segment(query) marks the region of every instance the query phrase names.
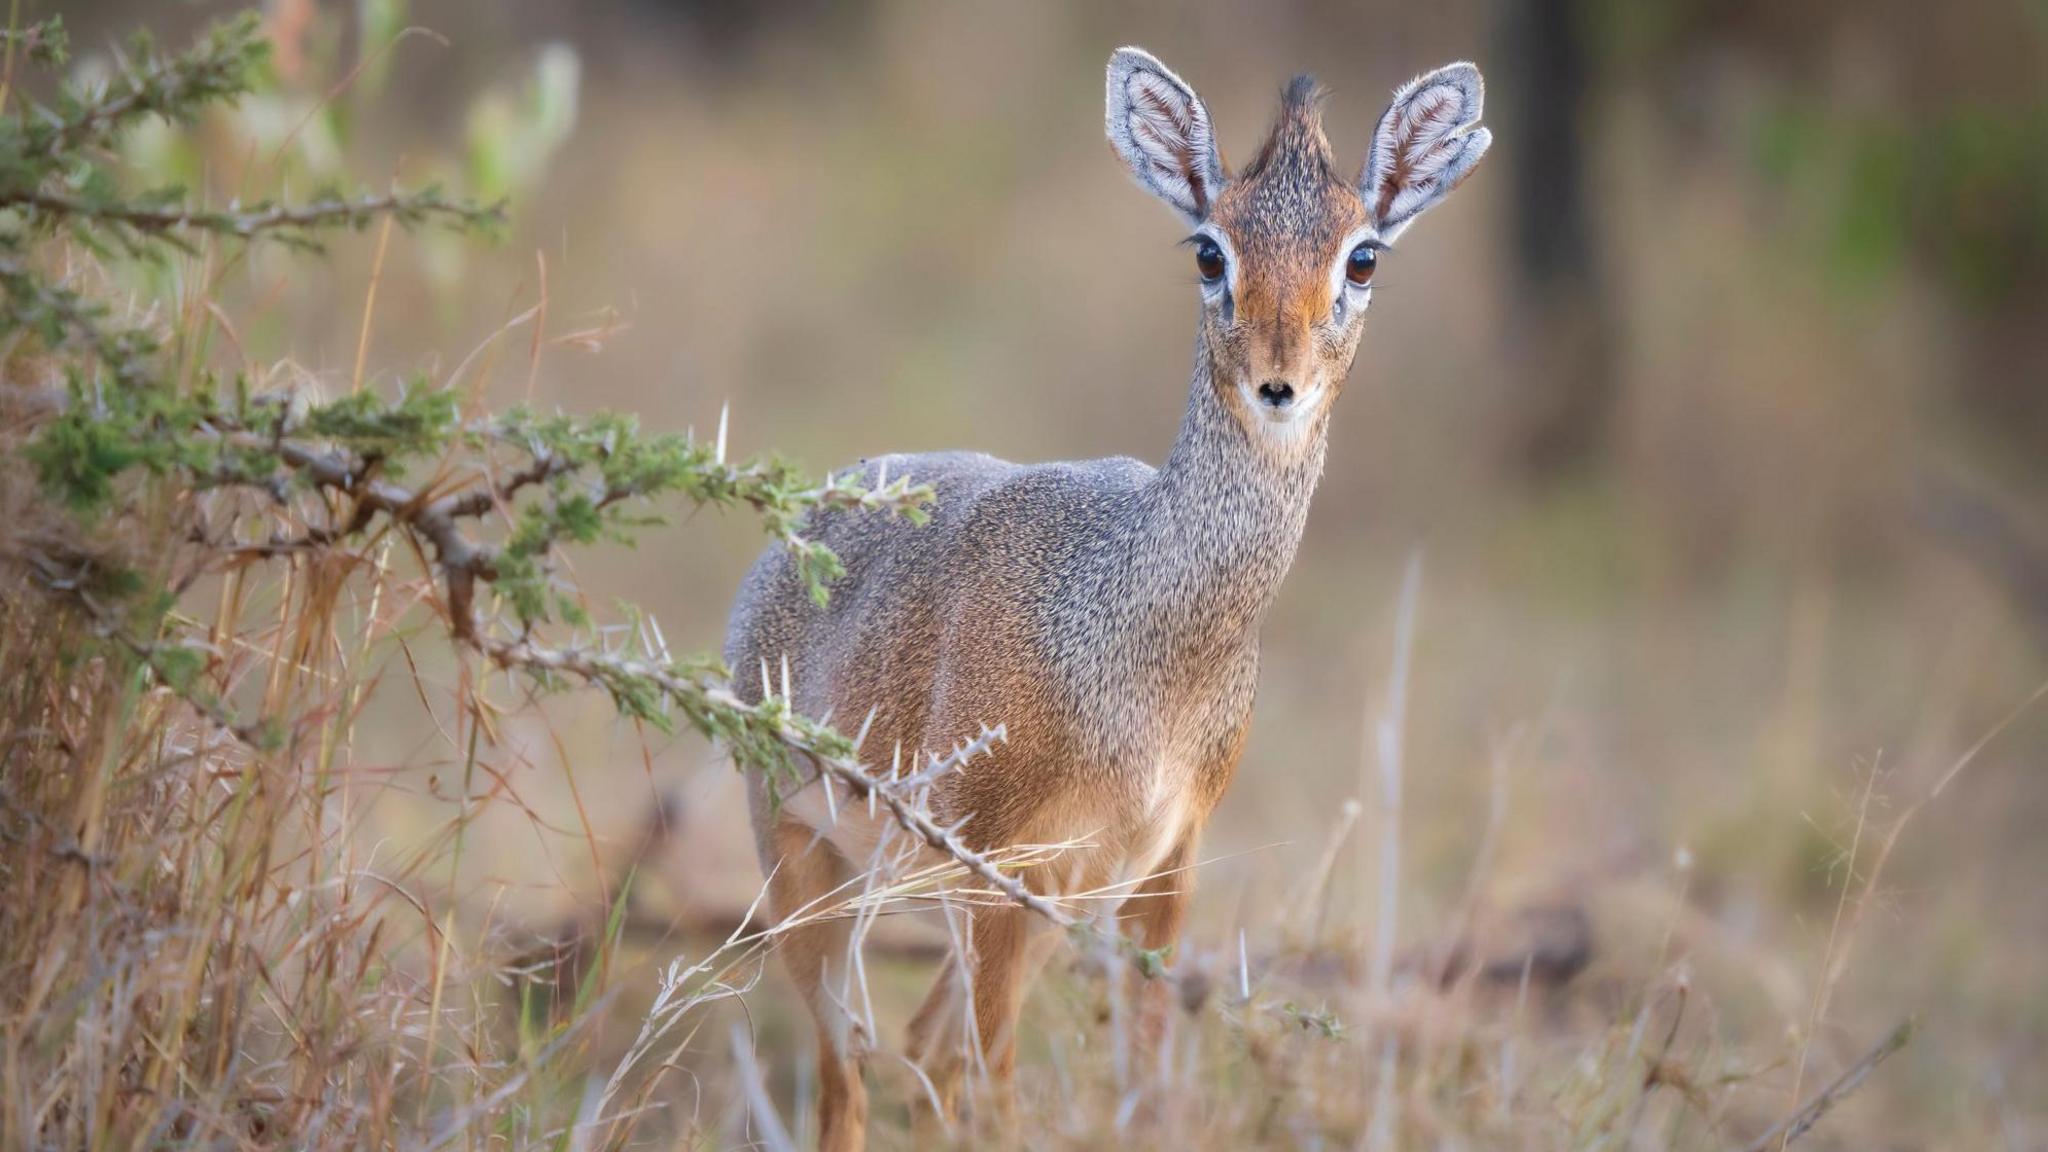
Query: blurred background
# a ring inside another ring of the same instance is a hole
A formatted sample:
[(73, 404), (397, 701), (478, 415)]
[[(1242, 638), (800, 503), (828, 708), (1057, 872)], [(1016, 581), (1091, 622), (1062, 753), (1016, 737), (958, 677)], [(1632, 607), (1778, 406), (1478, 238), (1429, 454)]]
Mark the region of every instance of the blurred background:
[[(1921, 1035), (1830, 1123), (1846, 1146), (2048, 1148), (2048, 706), (2017, 712), (2048, 675), (2048, 12), (2041, 0), (1735, 2), (1598, 0), (1066, 4), (680, 0), (437, 0), (412, 6), (276, 0), (280, 125), (315, 107), (372, 23), (429, 27), (375, 60), (381, 95), (341, 101), (295, 143), (310, 165), (514, 198), (506, 241), (481, 251), (431, 237), (392, 250), (379, 287), (371, 368), (380, 380), (446, 373), (474, 349), (493, 401), (635, 412), (653, 429), (714, 428), (727, 406), (734, 451), (779, 450), (818, 472), (876, 452), (972, 447), (1017, 460), (1165, 454), (1184, 401), (1196, 297), (1180, 224), (1130, 182), (1102, 139), (1102, 65), (1118, 44), (1148, 47), (1203, 93), (1229, 157), (1256, 146), (1287, 76), (1310, 70), (1329, 88), (1326, 125), (1343, 165), (1356, 165), (1390, 89), (1422, 69), (1468, 57), (1486, 73), (1495, 149), (1468, 184), (1386, 259), (1303, 548), (1268, 628), (1257, 724), (1241, 772), (1207, 839), (1194, 937), (1220, 943), (1294, 897), (1331, 842), (1347, 797), (1368, 816), (1337, 849), (1330, 920), (1287, 932), (1341, 938), (1370, 917), (1377, 797), (1364, 730), (1389, 668), (1396, 591), (1409, 556), (1423, 557), (1402, 841), (1402, 944), (1440, 939), (1471, 882), (1489, 909), (1579, 908), (1593, 926), (1579, 996), (1619, 996), (1683, 962), (1716, 1041), (1767, 1066), (1810, 1023), (1825, 964), (1842, 968), (1812, 1042), (1834, 1068), (1913, 1014)], [(513, 720), (502, 760), (539, 822), (511, 811), (478, 843), (490, 880), (456, 897), (537, 926), (591, 914), (600, 879), (667, 797), (675, 822), (645, 888), (676, 917), (743, 906), (760, 883), (732, 772), (701, 746), (623, 727), (600, 700), (554, 701), (552, 731)], [(717, 648), (730, 595), (760, 541), (741, 520), (664, 530), (578, 566), (585, 587), (650, 609), (677, 650)], [(329, 276), (280, 253), (245, 265), (245, 351), (347, 381), (377, 245), (366, 236)], [(401, 694), (374, 733), (386, 789), (371, 830), (399, 846), (447, 815), (431, 717)], [(143, 23), (176, 42), (233, 5), (111, 1), (61, 5), (84, 53)], [(211, 187), (234, 158), (194, 153), (151, 160)], [(593, 852), (568, 817), (572, 779), (600, 837)], [(1472, 876), (1494, 806), (1502, 813), (1489, 867)], [(1845, 884), (1861, 915), (1830, 944)], [(1923, 808), (1913, 807), (1987, 735), (1980, 752)], [(542, 313), (494, 345), (486, 337), (539, 302)], [(1862, 901), (1874, 842), (1885, 846), (1882, 878)], [(770, 1028), (770, 1058), (804, 1045)]]

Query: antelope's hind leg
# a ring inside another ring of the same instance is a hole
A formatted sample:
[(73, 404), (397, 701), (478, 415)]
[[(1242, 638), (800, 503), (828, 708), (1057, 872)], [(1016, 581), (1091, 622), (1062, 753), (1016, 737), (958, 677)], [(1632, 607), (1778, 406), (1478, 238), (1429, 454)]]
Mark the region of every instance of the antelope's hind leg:
[[(1026, 909), (1008, 905), (986, 905), (973, 908), (967, 933), (968, 957), (950, 956), (909, 1026), (908, 1055), (928, 1077), (943, 1114), (949, 1119), (959, 1116), (958, 1106), (969, 1071), (986, 1074), (976, 1079), (982, 1106), (968, 1120), (990, 1122), (990, 1134), (1001, 1142), (1013, 1142), (1016, 1134), (1015, 1091), (1016, 1033), (1025, 992), (1061, 937)], [(930, 1108), (919, 1108), (920, 1135), (929, 1136)]]
[[(783, 936), (779, 949), (783, 962), (813, 1018), (818, 1042), (818, 1127), (820, 1152), (859, 1152), (864, 1148), (868, 1106), (863, 1070), (867, 1038), (846, 1009), (846, 980), (852, 943), (850, 922), (839, 918), (822, 918), (792, 929)], [(778, 862), (769, 883), (769, 898), (778, 921), (821, 911), (831, 893), (852, 878), (852, 869), (833, 847), (805, 825), (785, 820), (776, 827), (771, 843)]]
[(922, 1003), (907, 1027), (905, 1054), (924, 1079), (911, 1103), (913, 1132), (918, 1148), (937, 1144), (940, 1126), (953, 1123), (958, 1117), (958, 1099), (964, 1066), (964, 989), (958, 957), (949, 953)]

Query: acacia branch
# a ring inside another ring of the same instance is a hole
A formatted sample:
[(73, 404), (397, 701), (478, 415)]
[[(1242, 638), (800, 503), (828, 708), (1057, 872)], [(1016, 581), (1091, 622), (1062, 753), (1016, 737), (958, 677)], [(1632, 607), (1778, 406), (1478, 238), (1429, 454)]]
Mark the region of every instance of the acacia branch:
[(117, 57), (120, 69), (114, 80), (118, 87), (83, 98), (67, 97), (53, 123), (37, 125), (43, 130), (31, 139), (32, 150), (45, 157), (61, 157), (106, 138), (127, 123), (153, 113), (177, 120), (208, 102), (231, 99), (247, 92), (253, 69), (268, 51), (257, 13), (245, 13), (216, 25), (186, 55), (163, 57), (142, 40), (135, 47), (142, 60), (139, 66)]
[[(876, 776), (844, 749), (844, 736), (789, 712), (780, 699), (768, 696), (759, 705), (742, 700), (726, 685), (677, 675), (656, 664), (587, 651), (549, 648), (526, 641), (502, 642), (484, 639), (477, 645), (499, 665), (573, 675), (587, 683), (609, 689), (626, 679), (656, 684), (664, 695), (687, 707), (710, 707), (748, 720), (790, 750), (803, 756), (825, 780), (825, 788), (835, 781), (863, 800), (871, 798), (887, 808), (893, 820), (910, 835), (951, 859), (1009, 901), (1065, 928), (1076, 923), (1065, 911), (964, 843), (957, 828), (940, 825), (914, 796), (913, 782)], [(922, 779), (961, 767), (1008, 739), (1005, 727), (984, 728), (981, 733), (917, 776)]]
[(309, 233), (336, 228), (360, 228), (386, 215), (408, 225), (439, 218), (459, 228), (501, 223), (503, 206), (479, 206), (445, 200), (434, 190), (415, 193), (394, 192), (350, 198), (329, 197), (300, 204), (264, 204), (241, 210), (207, 210), (178, 205), (158, 206), (118, 201), (102, 202), (29, 188), (0, 196), (0, 206), (27, 206), (49, 215), (122, 227), (153, 235), (180, 232), (204, 232), (249, 239), (275, 232)]
[[(905, 794), (910, 790), (896, 783), (871, 775), (859, 763), (840, 758), (827, 758), (807, 751), (808, 757), (821, 773), (847, 786), (858, 797), (879, 800), (899, 826), (935, 850), (952, 859), (1011, 902), (1037, 914), (1056, 925), (1069, 928), (1076, 922), (1053, 902), (1036, 893), (1015, 876), (1004, 871), (960, 840), (958, 826), (944, 827), (931, 817), (927, 809)], [(1007, 738), (1003, 725), (992, 729), (984, 729), (981, 735), (934, 766), (947, 772)]]

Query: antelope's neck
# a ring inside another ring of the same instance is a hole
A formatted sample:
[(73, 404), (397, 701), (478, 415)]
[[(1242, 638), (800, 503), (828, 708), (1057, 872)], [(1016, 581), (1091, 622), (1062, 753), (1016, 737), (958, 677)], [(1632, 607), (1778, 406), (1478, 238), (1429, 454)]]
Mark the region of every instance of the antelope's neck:
[(1141, 585), (1133, 601), (1220, 656), (1232, 644), (1255, 645), (1259, 626), (1294, 558), (1325, 459), (1328, 408), (1309, 417), (1308, 426), (1265, 440), (1232, 417), (1211, 378), (1206, 357), (1198, 349), (1186, 413), (1171, 453), (1146, 490), (1134, 550), (1134, 574)]

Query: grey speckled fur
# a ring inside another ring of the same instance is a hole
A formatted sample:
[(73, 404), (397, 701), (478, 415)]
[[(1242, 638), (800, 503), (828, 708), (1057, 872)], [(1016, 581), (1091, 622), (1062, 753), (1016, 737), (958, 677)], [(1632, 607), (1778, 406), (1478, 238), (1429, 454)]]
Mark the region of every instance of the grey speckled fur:
[[(808, 714), (859, 718), (878, 710), (868, 748), (941, 751), (987, 724), (1005, 723), (1013, 741), (933, 797), (936, 814), (948, 822), (972, 815), (966, 839), (984, 847), (1026, 832), (1045, 793), (1077, 790), (1142, 798), (1156, 766), (1169, 760), (1216, 772), (1250, 711), (1256, 678), (1258, 628), (1295, 554), (1323, 457), (1323, 428), (1315, 429), (1313, 448), (1286, 469), (1268, 468), (1244, 428), (1226, 414), (1205, 369), (1197, 369), (1180, 435), (1163, 469), (1126, 458), (1024, 466), (969, 452), (895, 456), (864, 464), (865, 478), (906, 475), (937, 487), (933, 520), (921, 528), (878, 517), (834, 511), (810, 529), (839, 554), (848, 569), (824, 610), (813, 605), (785, 552), (767, 551), (743, 583), (725, 650), (742, 686), (758, 694), (756, 667), (790, 658), (794, 706)], [(1038, 770), (1027, 791), (1003, 778), (1021, 750)], [(766, 787), (756, 780), (757, 823), (770, 824)]]

